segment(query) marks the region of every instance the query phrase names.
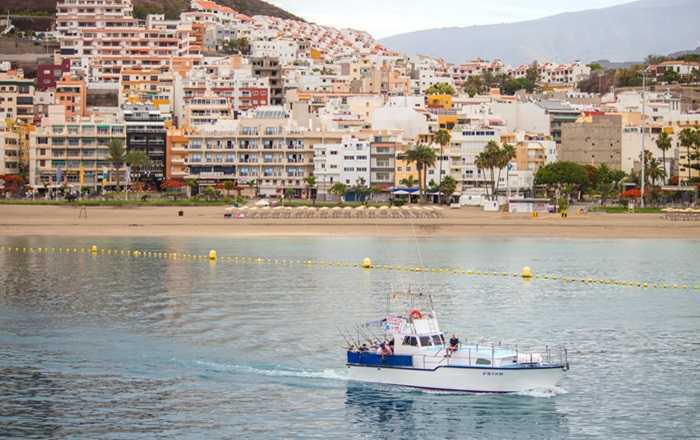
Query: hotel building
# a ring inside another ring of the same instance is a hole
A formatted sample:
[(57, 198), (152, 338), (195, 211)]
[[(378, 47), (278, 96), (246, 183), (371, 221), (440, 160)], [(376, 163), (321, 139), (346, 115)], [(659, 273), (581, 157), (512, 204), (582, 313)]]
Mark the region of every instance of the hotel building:
[[(34, 188), (70, 186), (95, 188), (114, 184), (116, 180), (115, 172), (109, 160), (109, 145), (113, 139), (125, 140), (125, 124), (113, 116), (102, 116), (78, 117), (68, 120), (60, 113), (44, 119), (40, 127), (30, 134), (29, 157), (29, 184)], [(125, 169), (122, 169), (120, 182), (124, 182)]]
[(171, 129), (168, 134), (168, 155), (167, 174), (169, 178), (196, 179), (201, 186), (213, 185), (229, 180), (241, 185), (254, 185), (258, 194), (270, 196), (280, 196), (288, 194), (299, 197), (303, 195), (306, 189), (304, 178), (314, 173), (314, 146), (318, 144), (340, 143), (345, 133), (339, 132), (311, 131), (296, 125), (281, 108), (269, 107), (256, 110), (250, 115), (237, 120), (220, 120), (216, 123), (185, 129)]
[(34, 101), (35, 81), (32, 79), (25, 79), (22, 71), (0, 72), (0, 119), (8, 119), (19, 122), (21, 124), (31, 124), (34, 119)]
[(149, 15), (144, 26), (138, 19), (134, 18), (131, 0), (64, 0), (57, 3), (56, 28), (59, 34), (60, 52), (61, 58), (70, 60), (73, 71), (80, 70), (87, 73), (89, 82), (117, 83), (122, 68), (140, 66), (167, 71), (176, 58), (181, 58), (197, 63), (201, 58), (201, 47), (195, 44), (196, 40), (191, 23), (165, 20), (164, 15)]
[(10, 174), (18, 174), (20, 170), (20, 166), (19, 162), (20, 158), (20, 142), (18, 133), (7, 126), (4, 120), (0, 120), (0, 176)]

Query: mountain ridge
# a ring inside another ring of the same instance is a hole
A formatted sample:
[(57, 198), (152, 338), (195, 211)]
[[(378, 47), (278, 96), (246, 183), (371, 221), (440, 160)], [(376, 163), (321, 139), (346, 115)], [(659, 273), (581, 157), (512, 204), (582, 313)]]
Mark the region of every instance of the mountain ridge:
[(566, 12), (542, 18), (512, 23), (439, 28), (401, 34), (381, 39), (380, 43), (391, 49), (411, 55), (421, 54), (444, 58), (451, 62), (460, 62), (477, 57), (502, 59), (507, 62), (518, 64), (531, 62), (533, 59), (566, 62), (578, 60), (589, 61), (602, 58), (616, 60), (643, 59), (650, 53), (669, 53), (684, 47), (696, 47), (700, 41), (700, 32), (697, 27), (695, 17), (700, 16), (700, 2), (693, 0), (640, 0), (634, 2), (608, 7), (575, 12)]

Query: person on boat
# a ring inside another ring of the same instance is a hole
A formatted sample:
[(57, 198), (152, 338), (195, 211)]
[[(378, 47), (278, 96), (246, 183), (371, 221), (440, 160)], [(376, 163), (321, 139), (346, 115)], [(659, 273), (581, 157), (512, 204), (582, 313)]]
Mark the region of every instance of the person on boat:
[(391, 350), (391, 354), (393, 354), (395, 346), (395, 339), (393, 338), (389, 341), (388, 345), (390, 350)]
[(387, 356), (391, 356), (393, 353), (391, 349), (387, 343), (383, 342), (382, 342), (378, 349), (377, 348), (376, 354), (381, 356), (383, 357)]
[(457, 351), (459, 347), (459, 339), (455, 336), (457, 335), (453, 334), (449, 341), (449, 345), (446, 351), (447, 351), (447, 356), (449, 356), (453, 353)]
[(368, 352), (369, 350), (369, 349), (366, 343), (363, 343), (359, 349), (360, 352)]

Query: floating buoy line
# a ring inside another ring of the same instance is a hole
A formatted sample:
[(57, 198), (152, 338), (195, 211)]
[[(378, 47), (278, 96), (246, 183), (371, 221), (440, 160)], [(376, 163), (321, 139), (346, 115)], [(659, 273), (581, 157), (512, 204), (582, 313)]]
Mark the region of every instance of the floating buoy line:
[(18, 247), (1, 245), (0, 249), (1, 253), (28, 254), (86, 254), (96, 257), (110, 256), (115, 257), (146, 258), (187, 261), (207, 261), (211, 263), (217, 263), (267, 265), (279, 265), (327, 268), (349, 268), (365, 270), (407, 272), (431, 273), (458, 276), (477, 277), (520, 278), (527, 281), (534, 280), (567, 283), (574, 283), (590, 285), (607, 285), (642, 288), (688, 290), (700, 290), (700, 284), (618, 280), (576, 276), (567, 276), (551, 274), (537, 274), (527, 265), (519, 272), (471, 270), (455, 268), (421, 267), (393, 264), (376, 264), (368, 257), (358, 262), (329, 260), (293, 259), (258, 257), (252, 256), (219, 256), (216, 250), (211, 250), (206, 254), (198, 254), (125, 249), (99, 248), (95, 245), (88, 248), (78, 247)]

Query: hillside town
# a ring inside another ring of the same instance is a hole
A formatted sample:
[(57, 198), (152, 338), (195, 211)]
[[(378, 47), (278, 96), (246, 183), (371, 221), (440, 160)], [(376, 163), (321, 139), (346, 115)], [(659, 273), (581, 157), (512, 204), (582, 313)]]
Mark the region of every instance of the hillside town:
[(684, 100), (670, 84), (699, 81), (699, 62), (667, 60), (645, 67), (643, 87), (613, 88), (602, 93), (580, 91), (579, 85), (595, 77), (596, 65), (538, 60), (526, 65), (510, 66), (499, 60), (474, 59), (457, 65), (426, 56), (408, 56), (388, 50), (364, 32), (266, 16), (248, 16), (209, 0), (194, 0), (176, 21), (153, 13), (143, 20), (135, 17), (131, 0), (59, 0), (54, 35), (60, 48), (52, 54), (52, 63), (37, 65), (35, 78), (8, 62), (0, 64), (0, 167), (6, 197), (59, 198), (73, 193), (85, 198), (120, 191), (187, 191), (190, 195), (230, 193), (249, 198), (336, 200), (413, 200), (420, 196), (435, 202), (483, 206), (513, 198), (532, 199), (553, 190), (577, 199), (585, 189), (601, 198), (639, 198), (642, 193), (677, 202), (692, 203), (700, 177), (700, 116), (697, 101)]

